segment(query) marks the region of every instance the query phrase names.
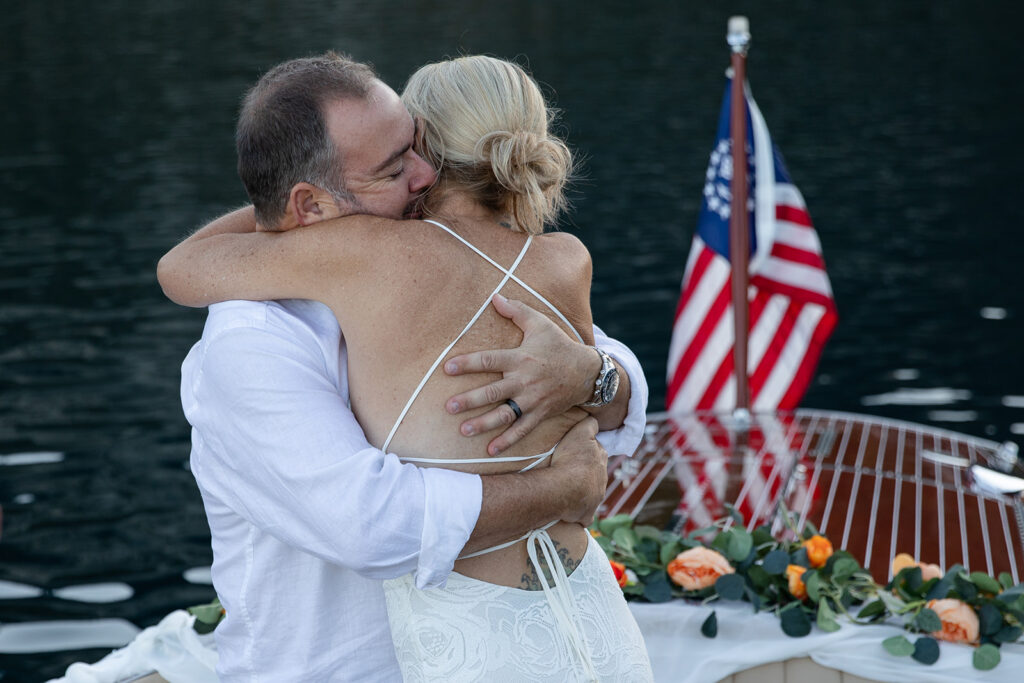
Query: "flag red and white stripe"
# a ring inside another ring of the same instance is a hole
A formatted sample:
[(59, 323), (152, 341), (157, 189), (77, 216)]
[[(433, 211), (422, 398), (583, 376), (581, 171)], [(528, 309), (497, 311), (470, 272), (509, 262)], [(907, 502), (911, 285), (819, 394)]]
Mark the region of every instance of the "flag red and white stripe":
[[(819, 240), (799, 190), (792, 184), (755, 105), (748, 93), (749, 124), (753, 134), (753, 167), (755, 171), (754, 232), (756, 247), (749, 265), (749, 304), (748, 371), (751, 405), (754, 411), (795, 408), (808, 387), (824, 345), (838, 320)], [(706, 188), (702, 218), (711, 215), (694, 238), (685, 271), (669, 353), (667, 403), (670, 413), (732, 409), (737, 404), (732, 350), (734, 338), (730, 277), (732, 269), (725, 250), (712, 248), (702, 236), (727, 224), (726, 211), (706, 198), (715, 192)], [(716, 153), (722, 156), (716, 147), (708, 173), (709, 183), (715, 178)]]

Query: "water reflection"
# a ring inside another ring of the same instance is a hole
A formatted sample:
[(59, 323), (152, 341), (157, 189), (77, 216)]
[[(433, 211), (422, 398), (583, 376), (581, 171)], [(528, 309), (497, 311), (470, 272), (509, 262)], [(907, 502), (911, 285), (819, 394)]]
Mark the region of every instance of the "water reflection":
[[(661, 408), (668, 339), (721, 93), (725, 12), (712, 4), (638, 3), (627, 12), (606, 12), (576, 0), (558, 3), (416, 3), (402, 9), (359, 3), (288, 6), (260, 3), (54, 2), (15, 3), (0, 16), (0, 90), (12, 104), (0, 110), (0, 408), (0, 499), (3, 510), (0, 580), (45, 590), (42, 595), (5, 600), (3, 635), (28, 622), (111, 617), (149, 626), (173, 609), (210, 600), (211, 590), (194, 569), (210, 565), (208, 533), (197, 490), (185, 467), (189, 434), (178, 403), (178, 366), (202, 327), (203, 315), (165, 302), (152, 272), (160, 253), (200, 222), (243, 201), (234, 172), (233, 125), (239, 96), (264, 68), (286, 58), (336, 47), (373, 62), (387, 81), (399, 87), (416, 65), (461, 52), (485, 52), (526, 61), (557, 102), (568, 138), (586, 162), (566, 228), (583, 238), (595, 258), (593, 306), (598, 323), (633, 347), (649, 373), (653, 409)], [(841, 318), (805, 404), (924, 421), (957, 417), (956, 429), (1001, 440), (1024, 435), (1024, 370), (1012, 362), (1024, 330), (1015, 280), (1020, 239), (1004, 227), (1017, 224), (1020, 88), (998, 88), (1017, 81), (1020, 59), (1002, 24), (1017, 5), (967, 2), (829, 3), (830, 22), (821, 22), (821, 3), (793, 0), (785, 9), (747, 2), (755, 38), (751, 61), (752, 86), (821, 235)], [(132, 597), (100, 606), (60, 599), (51, 589), (100, 582), (130, 586)], [(85, 655), (71, 652), (4, 663), (8, 680), (45, 678)]]

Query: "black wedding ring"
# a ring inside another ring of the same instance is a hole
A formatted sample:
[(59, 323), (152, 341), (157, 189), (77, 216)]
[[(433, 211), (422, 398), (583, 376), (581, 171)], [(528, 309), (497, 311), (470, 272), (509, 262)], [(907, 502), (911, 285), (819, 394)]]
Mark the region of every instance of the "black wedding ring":
[(511, 399), (507, 399), (505, 402), (513, 411), (517, 420), (522, 417), (522, 411), (518, 405), (515, 401)]

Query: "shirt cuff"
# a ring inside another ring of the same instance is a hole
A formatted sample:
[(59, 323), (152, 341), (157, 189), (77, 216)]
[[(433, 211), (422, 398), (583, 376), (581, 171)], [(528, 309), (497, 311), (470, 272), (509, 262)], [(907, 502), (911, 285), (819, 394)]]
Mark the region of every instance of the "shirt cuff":
[(415, 575), (416, 588), (420, 589), (443, 587), (458, 557), (462, 552), (478, 520), (482, 503), (482, 481), (479, 475), (471, 474), (438, 468), (421, 468), (425, 491), (424, 517), (419, 560)]
[(627, 414), (622, 426), (617, 429), (598, 433), (597, 440), (605, 449), (609, 456), (620, 455), (633, 455), (642, 441), (646, 425), (646, 412), (648, 401), (648, 388), (645, 376), (636, 358), (628, 349), (620, 355), (617, 342), (600, 345), (601, 349), (616, 361), (630, 377), (630, 396), (627, 408)]

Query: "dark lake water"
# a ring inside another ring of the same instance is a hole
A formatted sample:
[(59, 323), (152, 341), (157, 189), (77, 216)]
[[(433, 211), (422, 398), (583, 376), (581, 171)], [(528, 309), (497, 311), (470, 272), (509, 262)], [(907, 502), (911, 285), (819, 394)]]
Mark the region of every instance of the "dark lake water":
[[(696, 218), (728, 57), (723, 35), (729, 13), (748, 13), (755, 38), (748, 70), (754, 94), (804, 196), (822, 241), (841, 318), (803, 405), (893, 416), (1003, 441), (1024, 435), (1024, 364), (1018, 361), (1024, 329), (1021, 289), (1021, 57), (1011, 30), (1023, 18), (1019, 3), (952, 0), (869, 2), (643, 2), (317, 3), (118, 0), (99, 2), (10, 2), (0, 14), (0, 392), (0, 580), (43, 588), (42, 595), (0, 598), (0, 624), (119, 617), (146, 627), (173, 609), (212, 598), (210, 586), (185, 580), (184, 572), (210, 563), (209, 538), (198, 492), (186, 467), (190, 436), (178, 402), (179, 364), (201, 330), (204, 315), (164, 301), (154, 277), (156, 259), (186, 232), (246, 199), (234, 171), (233, 126), (239, 97), (264, 69), (288, 58), (335, 48), (371, 62), (396, 90), (419, 64), (458, 54), (484, 52), (526, 63), (561, 108), (568, 141), (587, 160), (566, 228), (584, 239), (595, 261), (593, 308), (598, 324), (633, 347), (649, 374), (652, 409), (661, 409), (671, 319)], [(60, 674), (71, 661), (99, 659), (105, 649), (0, 656), (0, 681), (34, 681)], [(110, 582), (129, 585), (131, 598), (97, 603), (69, 599), (62, 587)]]

